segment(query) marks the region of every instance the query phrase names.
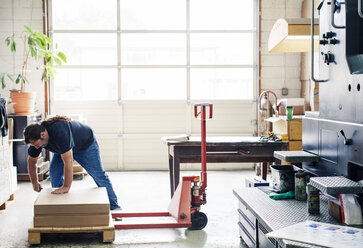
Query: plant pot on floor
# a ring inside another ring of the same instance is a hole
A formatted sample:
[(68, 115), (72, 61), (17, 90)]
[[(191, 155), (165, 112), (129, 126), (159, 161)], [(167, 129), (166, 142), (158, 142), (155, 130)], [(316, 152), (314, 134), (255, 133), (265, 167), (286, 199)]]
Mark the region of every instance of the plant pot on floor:
[(36, 92), (11, 92), (10, 95), (13, 105), (14, 113), (18, 115), (25, 115), (34, 113), (34, 109), (36, 94)]

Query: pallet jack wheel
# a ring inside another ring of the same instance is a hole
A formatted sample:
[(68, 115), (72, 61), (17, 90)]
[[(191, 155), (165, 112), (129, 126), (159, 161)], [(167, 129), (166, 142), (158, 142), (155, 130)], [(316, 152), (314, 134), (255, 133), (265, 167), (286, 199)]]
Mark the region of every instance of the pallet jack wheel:
[(198, 212), (194, 212), (191, 216), (191, 219), (192, 227), (188, 229), (193, 230), (201, 230), (207, 225), (208, 221), (207, 215), (202, 212), (196, 211)]

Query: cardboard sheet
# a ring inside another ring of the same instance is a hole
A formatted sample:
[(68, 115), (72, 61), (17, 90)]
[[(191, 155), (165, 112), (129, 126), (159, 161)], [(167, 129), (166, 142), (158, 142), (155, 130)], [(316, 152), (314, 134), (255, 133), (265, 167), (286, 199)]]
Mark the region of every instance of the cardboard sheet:
[(109, 207), (110, 209), (106, 188), (102, 187), (86, 188), (77, 188), (73, 187), (68, 193), (64, 194), (50, 194), (55, 189), (48, 188), (41, 191), (38, 196), (34, 204), (34, 216), (45, 215), (108, 215), (110, 212)]
[(34, 227), (82, 227), (103, 226), (109, 226), (110, 216), (106, 214), (107, 215), (46, 215), (34, 216)]
[(355, 228), (348, 226), (343, 226), (324, 223), (311, 221), (305, 221), (266, 234), (267, 237), (286, 239), (310, 244), (324, 246), (324, 247), (341, 248), (362, 247), (363, 241), (363, 229)]

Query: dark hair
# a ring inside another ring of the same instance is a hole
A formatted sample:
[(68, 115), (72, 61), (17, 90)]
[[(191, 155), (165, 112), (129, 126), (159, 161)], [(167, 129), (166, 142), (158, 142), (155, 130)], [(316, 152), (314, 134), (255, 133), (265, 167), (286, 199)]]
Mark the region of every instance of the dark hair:
[(31, 142), (29, 141), (35, 141), (39, 139), (40, 139), (40, 133), (44, 131), (45, 131), (45, 126), (41, 125), (42, 124), (34, 123), (36, 124), (32, 124), (28, 125), (24, 130), (24, 133), (25, 143), (28, 144)]
[(44, 126), (48, 126), (59, 120), (69, 121), (72, 119), (66, 116), (61, 116), (57, 115), (54, 117), (48, 118), (42, 122), (40, 123)]
[(72, 120), (68, 117), (66, 116), (58, 116), (57, 114), (57, 116), (49, 118), (43, 121), (39, 124), (40, 123), (32, 124), (28, 125), (24, 130), (24, 133), (25, 143), (29, 145), (30, 141), (35, 141), (39, 139), (40, 139), (40, 133), (45, 131), (46, 129), (45, 127), (50, 125), (59, 120), (64, 120), (68, 121)]

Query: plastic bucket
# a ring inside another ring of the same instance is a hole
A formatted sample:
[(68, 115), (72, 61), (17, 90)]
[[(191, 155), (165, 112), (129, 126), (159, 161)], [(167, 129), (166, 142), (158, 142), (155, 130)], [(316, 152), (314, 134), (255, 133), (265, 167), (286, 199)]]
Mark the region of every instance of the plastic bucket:
[(272, 165), (274, 166), (270, 166), (272, 174), (273, 188), (279, 190), (281, 194), (282, 193), (290, 191), (295, 189), (295, 173), (297, 172), (298, 168), (292, 165)]

